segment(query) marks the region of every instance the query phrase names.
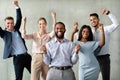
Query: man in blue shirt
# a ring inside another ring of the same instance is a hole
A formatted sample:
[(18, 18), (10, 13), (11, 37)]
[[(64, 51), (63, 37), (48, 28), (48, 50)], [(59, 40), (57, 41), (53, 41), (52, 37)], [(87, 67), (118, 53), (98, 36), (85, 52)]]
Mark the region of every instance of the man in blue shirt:
[(0, 36), (4, 41), (5, 42), (4, 49), (3, 59), (6, 59), (13, 56), (13, 62), (15, 71), (16, 79), (17, 80), (22, 80), (23, 72), (25, 66), (27, 68), (30, 73), (31, 71), (31, 57), (27, 52), (27, 50), (24, 39), (21, 36), (21, 34), (19, 30), (20, 29), (21, 21), (22, 17), (21, 10), (20, 8), (17, 0), (13, 0), (14, 5), (16, 6), (16, 10), (17, 16), (16, 24), (14, 26), (14, 21), (13, 17), (9, 16), (5, 18), (5, 30), (3, 30), (0, 26)]
[(64, 38), (64, 34), (66, 30), (65, 27), (64, 23), (60, 22), (57, 22), (54, 29), (55, 33), (55, 35), (56, 37), (52, 40), (47, 43), (46, 46), (42, 47), (42, 49), (44, 53), (43, 57), (44, 56), (43, 60), (44, 59), (43, 61), (50, 66), (50, 68), (48, 72), (46, 80), (76, 80), (75, 77), (74, 73), (72, 69), (72, 66), (76, 63), (78, 59), (78, 55), (77, 54), (80, 48), (80, 46), (78, 45), (76, 45), (70, 41)]

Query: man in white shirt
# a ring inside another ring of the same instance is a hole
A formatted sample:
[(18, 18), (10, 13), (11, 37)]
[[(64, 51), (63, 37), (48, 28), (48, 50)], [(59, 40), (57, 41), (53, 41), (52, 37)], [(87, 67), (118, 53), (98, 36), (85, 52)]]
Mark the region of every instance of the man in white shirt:
[[(105, 44), (101, 49), (101, 51), (99, 48), (100, 51), (97, 56), (97, 59), (99, 63), (100, 67), (100, 68), (102, 75), (103, 80), (110, 80), (110, 59), (109, 55), (110, 57), (109, 51), (109, 47), (110, 37), (111, 33), (117, 29), (119, 25), (119, 24), (116, 18), (113, 14), (111, 14), (109, 10), (103, 9), (102, 12), (102, 14), (107, 15), (109, 17), (112, 22), (112, 24), (107, 26), (104, 26), (105, 38)], [(99, 41), (100, 39), (100, 31), (98, 27), (99, 23), (100, 25), (99, 21), (100, 21), (99, 17), (97, 13), (94, 13), (90, 14), (90, 23), (93, 29), (92, 32), (93, 30), (94, 40)], [(78, 28), (78, 24), (79, 23), (75, 22), (74, 27), (74, 32), (78, 32), (77, 26)], [(75, 34), (76, 38), (78, 38), (78, 33)]]
[[(110, 19), (112, 22), (112, 24), (107, 26), (104, 26), (105, 36), (105, 44), (101, 49), (101, 50), (97, 56), (98, 61), (100, 65), (102, 76), (103, 80), (110, 80), (110, 57), (108, 56), (110, 56), (109, 52), (109, 48), (110, 36), (113, 31), (115, 31), (119, 24), (116, 18), (113, 14), (109, 13), (111, 12), (105, 9), (103, 9), (102, 12), (102, 14), (107, 15)], [(97, 13), (93, 13), (91, 14), (90, 15), (90, 22), (91, 26), (95, 29), (93, 29), (94, 40), (99, 41), (100, 39), (100, 30), (98, 28), (99, 23), (100, 25), (99, 21), (100, 21), (99, 17)]]

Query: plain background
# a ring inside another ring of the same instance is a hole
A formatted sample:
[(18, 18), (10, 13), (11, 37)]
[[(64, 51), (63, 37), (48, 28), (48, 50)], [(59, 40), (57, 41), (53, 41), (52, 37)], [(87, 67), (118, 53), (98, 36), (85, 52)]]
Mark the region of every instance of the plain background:
[[(37, 31), (38, 31), (37, 21), (39, 18), (40, 17), (45, 17), (47, 21), (47, 30), (49, 33), (52, 29), (52, 23), (53, 23), (51, 15), (51, 11), (55, 11), (57, 15), (57, 21), (61, 21), (65, 23), (67, 31), (66, 30), (65, 37), (69, 39), (70, 39), (70, 35), (72, 31), (73, 27), (72, 27), (74, 22), (77, 21), (78, 21), (79, 25), (79, 29), (83, 24), (88, 24), (89, 26), (89, 14), (95, 12), (99, 14), (101, 22), (102, 23), (105, 25), (107, 25), (111, 24), (111, 22), (107, 16), (101, 14), (101, 11), (103, 8), (108, 9), (116, 16), (119, 22), (120, 22), (120, 0), (19, 0), (19, 4), (21, 8), (22, 12), (22, 15), (27, 17), (27, 33), (31, 33)], [(120, 35), (120, 28), (116, 28), (118, 29), (112, 33), (111, 37), (110, 46), (110, 50), (109, 52), (111, 56), (111, 80), (119, 80), (120, 78), (120, 47), (119, 43), (120, 39), (119, 33)], [(2, 39), (0, 39), (0, 80), (14, 80), (15, 74), (14, 76), (14, 72), (12, 58), (4, 60), (3, 61), (2, 55), (3, 57), (3, 52), (4, 44)], [(1, 25), (4, 30), (4, 18), (7, 16), (13, 16), (16, 20), (16, 13), (14, 5), (12, 4), (12, 0), (0, 0), (0, 27)], [(23, 80), (30, 80), (30, 75), (26, 69), (25, 68), (23, 76)], [(31, 55), (31, 51), (32, 41), (30, 40), (26, 40), (26, 44), (28, 48), (28, 51)], [(78, 64), (76, 64), (73, 69), (74, 69), (77, 80), (78, 80)], [(99, 80), (102, 80), (100, 74)]]

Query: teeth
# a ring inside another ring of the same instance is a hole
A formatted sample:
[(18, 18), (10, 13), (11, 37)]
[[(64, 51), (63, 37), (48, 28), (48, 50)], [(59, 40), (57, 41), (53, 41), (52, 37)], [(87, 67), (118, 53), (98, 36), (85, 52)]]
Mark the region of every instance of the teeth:
[(61, 35), (63, 33), (59, 32), (58, 31), (58, 35)]

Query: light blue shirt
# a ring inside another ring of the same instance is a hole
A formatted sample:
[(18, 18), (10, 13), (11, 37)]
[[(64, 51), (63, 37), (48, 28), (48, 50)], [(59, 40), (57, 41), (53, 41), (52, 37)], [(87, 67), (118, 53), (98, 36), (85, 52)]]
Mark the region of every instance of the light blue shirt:
[(62, 66), (71, 66), (76, 63), (78, 59), (78, 55), (74, 53), (75, 44), (72, 42), (66, 39), (62, 39), (64, 40), (61, 42), (59, 42), (55, 37), (53, 40), (49, 41), (46, 45), (47, 52), (44, 56), (43, 61), (47, 64), (51, 66), (61, 67)]
[(13, 47), (12, 51), (12, 55), (16, 55), (23, 54), (26, 52), (27, 52), (27, 51), (21, 38), (17, 31), (11, 32), (12, 34), (12, 49)]

